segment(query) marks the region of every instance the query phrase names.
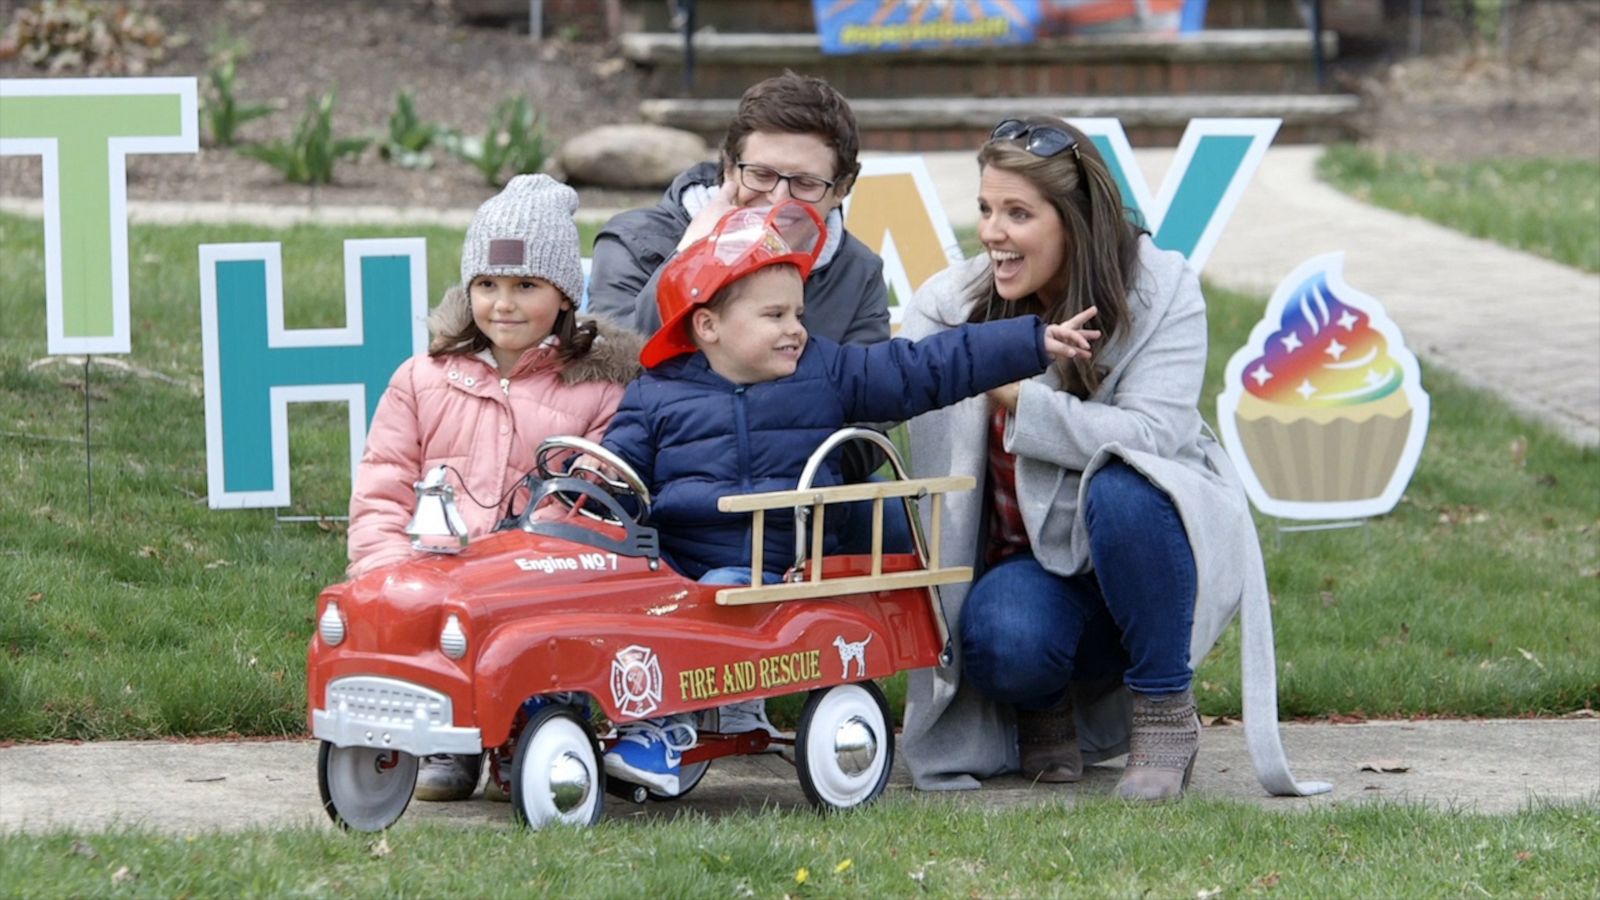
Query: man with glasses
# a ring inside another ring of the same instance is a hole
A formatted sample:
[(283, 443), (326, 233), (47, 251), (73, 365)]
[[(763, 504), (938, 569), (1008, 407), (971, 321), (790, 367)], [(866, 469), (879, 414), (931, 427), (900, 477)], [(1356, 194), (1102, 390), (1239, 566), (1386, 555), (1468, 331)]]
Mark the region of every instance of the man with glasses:
[(859, 135), (849, 104), (827, 81), (788, 72), (755, 84), (744, 93), (722, 147), (720, 163), (704, 162), (679, 175), (655, 207), (625, 212), (613, 217), (595, 237), (588, 312), (609, 316), (649, 337), (661, 326), (655, 291), (662, 264), (707, 233), (723, 214), (735, 207), (771, 205), (790, 198), (807, 203), (824, 219), (830, 239), (805, 286), (805, 323), (809, 332), (840, 343), (875, 343), (889, 337), (889, 310), (881, 258), (843, 228), (841, 206), (858, 172)]

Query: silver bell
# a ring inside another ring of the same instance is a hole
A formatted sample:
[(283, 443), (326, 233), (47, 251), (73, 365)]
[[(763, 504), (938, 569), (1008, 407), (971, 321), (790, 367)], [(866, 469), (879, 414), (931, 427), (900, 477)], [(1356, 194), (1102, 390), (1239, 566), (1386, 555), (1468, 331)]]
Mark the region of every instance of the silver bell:
[(454, 501), (454, 490), (445, 480), (447, 469), (441, 464), (429, 471), (422, 480), (414, 484), (418, 504), (412, 519), (406, 529), (415, 550), (436, 553), (453, 554), (461, 552), (469, 543), (466, 527)]

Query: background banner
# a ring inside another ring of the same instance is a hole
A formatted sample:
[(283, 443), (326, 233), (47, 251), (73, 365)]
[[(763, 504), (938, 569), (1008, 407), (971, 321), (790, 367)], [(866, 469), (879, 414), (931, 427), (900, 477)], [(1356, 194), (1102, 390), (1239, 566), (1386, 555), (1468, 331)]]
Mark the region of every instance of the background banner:
[(1140, 32), (1174, 33), (1201, 30), (1205, 16), (1206, 0), (813, 0), (814, 15), (823, 53), (844, 54), (1027, 44), (1046, 37)]

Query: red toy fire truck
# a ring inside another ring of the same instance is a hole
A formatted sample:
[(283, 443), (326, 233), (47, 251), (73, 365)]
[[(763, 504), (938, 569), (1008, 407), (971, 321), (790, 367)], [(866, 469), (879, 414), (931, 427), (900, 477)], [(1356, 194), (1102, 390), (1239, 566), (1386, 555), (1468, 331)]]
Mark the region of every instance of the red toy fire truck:
[[(763, 731), (727, 735), (716, 730), (716, 707), (737, 700), (810, 692), (793, 739), (793, 757), (805, 796), (820, 809), (846, 809), (874, 800), (889, 780), (895, 740), (886, 702), (874, 679), (948, 661), (949, 640), (936, 592), (939, 584), (970, 580), (971, 569), (938, 565), (939, 500), (945, 491), (971, 489), (970, 477), (908, 480), (891, 442), (869, 429), (844, 429), (816, 450), (794, 491), (724, 497), (723, 511), (751, 513), (755, 558), (760, 558), (765, 510), (795, 509), (796, 563), (782, 584), (739, 587), (700, 585), (664, 565), (649, 518), (650, 492), (624, 462), (588, 440), (555, 437), (540, 447), (523, 512), (468, 547), (441, 471), (418, 485), (419, 507), (412, 535), (419, 548), (439, 551), (326, 588), (318, 598), (317, 629), (307, 656), (310, 729), (321, 742), (317, 774), (325, 810), (342, 828), (384, 830), (406, 811), (422, 755), (491, 753), (491, 776), (508, 783), (515, 816), (530, 826), (595, 823), (607, 792), (639, 802), (655, 793), (606, 777), (599, 757), (615, 736), (597, 738), (590, 708), (613, 723), (693, 711), (700, 714), (699, 742), (683, 754), (682, 797), (718, 757), (765, 750), (772, 739)], [(816, 488), (809, 487), (825, 456), (848, 439), (870, 440), (885, 451), (901, 480)], [(823, 557), (820, 552), (827, 504), (872, 500), (875, 546), (870, 554)], [(901, 500), (911, 518), (916, 553), (886, 554), (880, 549), (884, 500)], [(932, 501), (932, 530), (925, 537), (913, 506), (918, 497)]]

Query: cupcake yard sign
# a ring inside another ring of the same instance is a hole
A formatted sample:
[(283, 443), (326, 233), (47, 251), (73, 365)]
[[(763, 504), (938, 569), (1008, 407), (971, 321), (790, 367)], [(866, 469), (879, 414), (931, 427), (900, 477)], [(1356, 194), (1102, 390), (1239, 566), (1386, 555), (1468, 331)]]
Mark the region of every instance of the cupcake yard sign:
[(1311, 258), (1280, 283), (1245, 346), (1232, 356), (1226, 368), (1224, 392), (1218, 398), (1218, 419), (1226, 446), (1239, 469), (1252, 502), (1265, 514), (1295, 520), (1347, 519), (1383, 515), (1394, 508), (1411, 477), (1425, 441), (1431, 403), (1421, 384), (1419, 364), (1379, 302), (1344, 282), (1342, 252)]

